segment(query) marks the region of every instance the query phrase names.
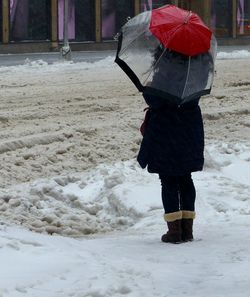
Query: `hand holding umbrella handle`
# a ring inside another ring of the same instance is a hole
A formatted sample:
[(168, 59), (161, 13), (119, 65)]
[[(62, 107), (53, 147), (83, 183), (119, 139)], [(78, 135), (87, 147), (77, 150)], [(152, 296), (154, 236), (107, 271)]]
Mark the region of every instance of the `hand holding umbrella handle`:
[(146, 111), (145, 116), (143, 122), (140, 127), (140, 131), (142, 135), (143, 136), (144, 136), (146, 128), (150, 118), (151, 112), (151, 111), (150, 107), (147, 107), (143, 110)]

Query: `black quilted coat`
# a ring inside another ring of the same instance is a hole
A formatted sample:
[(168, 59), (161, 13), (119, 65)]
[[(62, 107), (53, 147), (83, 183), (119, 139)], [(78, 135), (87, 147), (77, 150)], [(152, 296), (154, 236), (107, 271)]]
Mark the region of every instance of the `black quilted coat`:
[(150, 114), (148, 122), (146, 126), (143, 138), (137, 159), (142, 168), (146, 167), (150, 173), (157, 173), (172, 176), (178, 176), (193, 172), (202, 170), (204, 162), (204, 134), (202, 117), (199, 105), (199, 98), (190, 102), (184, 104), (180, 106), (168, 105), (165, 98), (156, 97), (152, 95), (143, 94), (144, 98), (150, 109)]

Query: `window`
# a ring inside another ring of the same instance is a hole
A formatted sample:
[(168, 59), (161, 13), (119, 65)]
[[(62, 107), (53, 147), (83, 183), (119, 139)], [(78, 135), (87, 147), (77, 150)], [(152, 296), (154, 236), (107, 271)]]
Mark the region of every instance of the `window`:
[(76, 9), (76, 24), (77, 22), (76, 31), (76, 40), (87, 41), (91, 41), (95, 40), (95, 1), (91, 0), (77, 0), (75, 1)]
[(141, 11), (144, 11), (153, 9), (158, 8), (167, 4), (171, 4), (173, 2), (170, 0), (142, 0), (141, 3)]
[(133, 17), (134, 15), (134, 1), (132, 0), (102, 0), (102, 39), (105, 40), (113, 40), (115, 35), (119, 32), (121, 27), (125, 24), (128, 18), (129, 17)]
[[(69, 0), (69, 4), (68, 27), (68, 36), (69, 40), (82, 41), (91, 41), (95, 40), (95, 1), (91, 0)], [(59, 36), (59, 40), (63, 40), (64, 30), (64, 0), (58, 0), (58, 15), (59, 19), (58, 26)]]
[(217, 37), (228, 37), (232, 35), (232, 0), (212, 0), (211, 7), (212, 10), (211, 15), (211, 26), (214, 32)]
[(31, 40), (48, 40), (50, 37), (50, 21), (51, 17), (50, 8), (50, 0), (10, 0), (10, 38), (12, 41)]
[(244, 0), (238, 0), (237, 3), (237, 35), (240, 36), (250, 36), (250, 1)]

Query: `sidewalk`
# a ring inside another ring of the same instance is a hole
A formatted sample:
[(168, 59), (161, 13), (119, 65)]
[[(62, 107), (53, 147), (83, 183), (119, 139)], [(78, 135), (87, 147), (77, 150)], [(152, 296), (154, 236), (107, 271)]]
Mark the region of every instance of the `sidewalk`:
[[(50, 64), (59, 61), (62, 59), (59, 52), (49, 52), (45, 53), (36, 53), (14, 54), (0, 54), (0, 67), (3, 66), (7, 67), (12, 66), (20, 65), (24, 64), (27, 59), (32, 62), (33, 61), (41, 60)], [(116, 57), (115, 56), (116, 51), (110, 50), (106, 51), (72, 51), (72, 61), (76, 63), (79, 62), (88, 62), (92, 63), (98, 61), (107, 57), (110, 56)], [(241, 50), (250, 51), (250, 45), (237, 46), (236, 45), (232, 46), (218, 46), (218, 53), (221, 52), (229, 53), (237, 50)]]

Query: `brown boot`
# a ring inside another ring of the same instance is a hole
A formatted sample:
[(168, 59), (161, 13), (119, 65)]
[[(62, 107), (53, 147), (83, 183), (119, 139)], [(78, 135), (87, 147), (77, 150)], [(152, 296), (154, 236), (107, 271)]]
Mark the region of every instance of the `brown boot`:
[(182, 240), (185, 241), (192, 241), (193, 239), (193, 219), (182, 219)]
[(179, 212), (169, 213), (171, 214), (165, 214), (164, 218), (167, 221), (168, 229), (167, 233), (163, 235), (162, 236), (161, 240), (164, 242), (169, 243), (179, 243), (182, 241), (182, 237), (181, 218), (182, 214), (180, 210)]
[(195, 217), (195, 212), (191, 211), (182, 211), (182, 223), (181, 221), (182, 229), (182, 240), (185, 241), (192, 241), (193, 239), (193, 221)]
[(177, 220), (172, 222), (167, 222), (168, 228), (169, 229), (166, 234), (162, 235), (161, 241), (168, 243), (179, 243), (182, 241), (181, 230), (181, 220)]

